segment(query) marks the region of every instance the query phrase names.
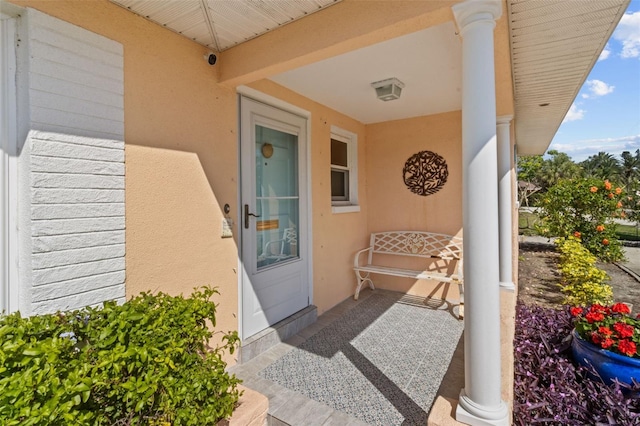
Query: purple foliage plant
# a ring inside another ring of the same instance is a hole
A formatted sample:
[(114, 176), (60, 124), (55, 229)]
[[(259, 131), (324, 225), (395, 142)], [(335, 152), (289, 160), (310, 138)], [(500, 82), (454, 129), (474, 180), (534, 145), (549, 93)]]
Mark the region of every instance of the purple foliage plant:
[(516, 320), (514, 346), (514, 367), (515, 371), (513, 419), (514, 425), (530, 425), (534, 424), (551, 425), (640, 425), (640, 384), (636, 383), (632, 386), (616, 383), (609, 386), (600, 380), (592, 380), (587, 377), (587, 371), (573, 363), (570, 348), (573, 323), (569, 308), (554, 309), (518, 303), (516, 310)]

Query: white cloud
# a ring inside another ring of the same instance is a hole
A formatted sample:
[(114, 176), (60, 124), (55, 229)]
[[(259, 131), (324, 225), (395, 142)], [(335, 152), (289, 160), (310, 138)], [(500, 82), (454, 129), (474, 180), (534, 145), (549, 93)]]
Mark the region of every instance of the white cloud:
[(610, 55), (611, 54), (611, 50), (609, 45), (608, 42), (605, 46), (598, 59), (598, 61), (606, 60)]
[(571, 121), (581, 120), (584, 116), (585, 110), (579, 109), (575, 103), (573, 103), (570, 108), (562, 122), (563, 123)]
[(622, 17), (612, 37), (622, 44), (622, 51), (619, 55), (623, 58), (631, 58), (640, 57), (640, 11), (630, 13), (625, 13)]
[(634, 151), (640, 148), (640, 134), (638, 135), (633, 135), (616, 138), (608, 138), (581, 140), (568, 143), (552, 143), (549, 149), (555, 149), (561, 152), (567, 153), (574, 161), (579, 162), (584, 160), (590, 156), (602, 151), (610, 153), (618, 156), (624, 151), (636, 152)]
[(584, 99), (591, 98), (602, 96), (609, 94), (613, 92), (615, 88), (615, 86), (608, 85), (608, 84), (600, 80), (595, 79), (593, 80), (586, 80), (585, 86), (589, 92), (589, 94), (581, 94)]

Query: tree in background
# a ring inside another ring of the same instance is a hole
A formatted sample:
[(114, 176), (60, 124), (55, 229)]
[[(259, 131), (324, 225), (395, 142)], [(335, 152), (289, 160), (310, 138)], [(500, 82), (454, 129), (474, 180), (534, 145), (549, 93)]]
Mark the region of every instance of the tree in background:
[(561, 179), (546, 192), (542, 199), (540, 214), (542, 222), (537, 228), (542, 236), (567, 238), (571, 236), (580, 240), (584, 247), (600, 259), (607, 262), (619, 261), (623, 258), (621, 244), (617, 237), (615, 219), (621, 216), (623, 202), (626, 198), (622, 188), (606, 180), (591, 178), (576, 178), (572, 179)]
[(551, 150), (546, 153), (551, 157), (543, 160), (538, 178), (538, 185), (547, 190), (556, 184), (560, 179), (573, 179), (581, 176), (582, 171), (580, 166), (573, 162), (573, 160), (565, 153), (560, 152), (556, 150)]
[(622, 183), (625, 187), (627, 193), (633, 193), (640, 188), (640, 149), (637, 149), (634, 155), (627, 151), (621, 152), (621, 160), (619, 164), (619, 175)]
[(604, 152), (599, 152), (598, 154), (590, 156), (584, 161), (580, 163), (585, 177), (589, 177), (601, 179), (611, 179), (609, 180), (617, 179), (620, 175), (620, 164), (614, 155)]
[(524, 206), (529, 207), (530, 203), (530, 196), (543, 189), (538, 184), (538, 177), (542, 168), (543, 160), (542, 156), (524, 156), (519, 158), (518, 159), (517, 169), (518, 189), (518, 198)]
[(529, 206), (529, 203), (536, 205), (536, 200), (532, 200), (531, 196), (537, 192), (544, 193), (561, 179), (571, 179), (581, 176), (581, 169), (579, 165), (575, 164), (567, 154), (554, 150), (550, 150), (546, 159), (541, 156), (524, 156), (518, 158), (517, 169), (517, 177), (519, 182), (526, 182), (528, 185), (519, 185), (519, 197), (524, 205)]
[(625, 205), (628, 219), (631, 221), (636, 223), (636, 226), (640, 226), (640, 149), (636, 149), (635, 155), (627, 151), (622, 152), (620, 166), (620, 178), (625, 187), (627, 194), (627, 199)]

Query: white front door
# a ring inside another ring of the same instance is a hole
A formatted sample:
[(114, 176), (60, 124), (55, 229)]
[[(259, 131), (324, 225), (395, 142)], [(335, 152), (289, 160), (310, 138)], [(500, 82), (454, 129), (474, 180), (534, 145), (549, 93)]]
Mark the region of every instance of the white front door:
[(247, 338), (302, 309), (309, 305), (308, 270), (309, 266), (308, 245), (307, 190), (306, 169), (307, 119), (241, 96), (241, 204), (242, 302), (242, 338)]

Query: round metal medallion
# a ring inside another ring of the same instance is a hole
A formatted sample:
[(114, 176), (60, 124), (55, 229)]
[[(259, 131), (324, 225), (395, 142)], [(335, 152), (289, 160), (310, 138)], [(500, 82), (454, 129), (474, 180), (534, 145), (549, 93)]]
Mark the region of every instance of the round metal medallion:
[(425, 196), (433, 194), (440, 190), (446, 182), (448, 177), (448, 170), (446, 162), (442, 156), (430, 151), (422, 151), (413, 155), (407, 160), (403, 169), (403, 177), (405, 185), (414, 193), (418, 195)]

